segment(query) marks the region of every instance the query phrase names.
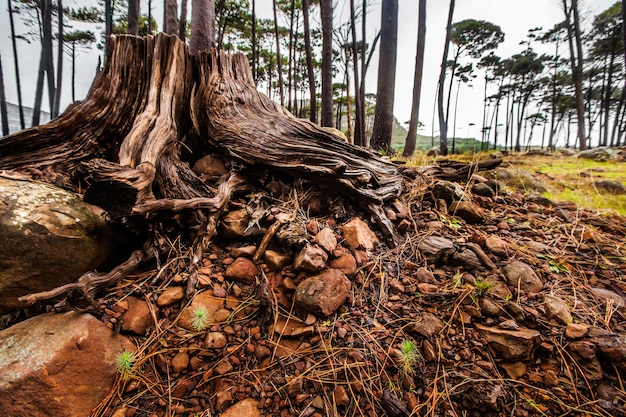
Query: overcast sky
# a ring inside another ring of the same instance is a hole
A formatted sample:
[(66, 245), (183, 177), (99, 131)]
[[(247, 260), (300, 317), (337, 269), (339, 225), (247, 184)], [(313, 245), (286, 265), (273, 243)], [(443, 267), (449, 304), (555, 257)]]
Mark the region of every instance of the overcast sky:
[[(504, 59), (523, 50), (519, 42), (526, 37), (528, 29), (539, 27), (546, 29), (563, 20), (561, 0), (457, 0), (454, 16), (454, 22), (470, 18), (489, 21), (500, 26), (505, 34), (505, 41), (495, 53)], [(396, 95), (394, 113), (401, 123), (409, 120), (410, 114), (417, 32), (418, 12), (417, 0), (399, 0), (399, 13), (398, 54), (396, 82)], [(441, 62), (449, 2), (442, 0), (429, 0), (427, 7), (427, 33), (420, 120), (425, 126), (421, 132), (430, 136), (431, 130), (434, 100), (440, 63)], [(473, 83), (473, 88), (463, 88), (460, 93), (457, 126), (457, 136), (481, 136), (479, 131), (482, 120), (482, 107), (483, 87), (482, 74), (478, 72), (478, 77)], [(17, 104), (14, 67), (6, 2), (2, 1), (0, 13), (0, 44), (7, 100)], [(28, 106), (33, 106), (40, 47), (35, 43), (29, 45), (25, 42), (18, 41), (24, 103)], [(77, 62), (77, 99), (82, 99), (88, 90), (96, 68), (98, 52), (95, 48), (92, 52), (81, 52)], [(583, 0), (578, 2), (588, 25), (593, 17), (613, 4), (614, 0)], [(369, 42), (380, 27), (380, 2), (385, 0), (373, 1), (368, 17)], [(65, 62), (62, 108), (70, 103), (70, 63), (68, 58)], [(367, 79), (367, 92), (376, 92), (377, 52), (372, 62)], [(260, 17), (271, 17), (271, 0), (257, 0)], [(154, 14), (161, 28), (162, 1), (153, 1)], [(349, 0), (335, 0), (336, 21)], [(77, 5), (85, 2), (65, 0), (64, 5)], [(18, 32), (25, 30), (17, 16)], [(146, 12), (147, 1), (142, 0), (142, 13)], [(541, 50), (542, 46), (537, 43), (536, 49)], [(448, 129), (451, 137), (452, 125)]]

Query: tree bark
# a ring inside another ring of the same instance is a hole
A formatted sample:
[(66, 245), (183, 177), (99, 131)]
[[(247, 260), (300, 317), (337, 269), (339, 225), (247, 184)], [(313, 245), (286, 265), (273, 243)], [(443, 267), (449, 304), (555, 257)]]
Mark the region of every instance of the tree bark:
[(25, 129), (25, 120), (23, 108), (21, 85), (18, 55), (17, 50), (15, 30), (14, 20), (13, 18), (12, 1), (8, 0), (8, 9), (10, 22), (11, 34), (11, 39), (12, 43), (14, 64), (15, 68), (16, 84), (20, 122), (21, 129)]
[(140, 0), (128, 0), (128, 22), (127, 33), (133, 35), (139, 35), (139, 24), (140, 4)]
[(53, 109), (51, 112), (51, 117), (58, 117), (60, 110), (62, 86), (63, 70), (64, 45), (63, 34), (63, 4), (62, 0), (57, 0), (58, 37), (57, 40), (58, 43), (57, 48), (57, 62), (56, 87), (54, 97)]
[(186, 39), (187, 33), (187, 24), (188, 4), (188, 0), (181, 0), (181, 10), (179, 22), (179, 38), (184, 41)]
[[(13, 134), (0, 142), (0, 170), (15, 170), (68, 189), (86, 188), (84, 200), (105, 209), (111, 216), (145, 218), (163, 211), (191, 210), (214, 207), (214, 192), (191, 171), (192, 160), (209, 152), (218, 152), (231, 159), (242, 175), (254, 176), (262, 168), (316, 181), (350, 197), (374, 217), (392, 246), (395, 238), (392, 226), (382, 210), (383, 201), (399, 197), (402, 186), (402, 178), (394, 165), (366, 149), (352, 146), (310, 121), (297, 118), (256, 90), (246, 56), (214, 51), (190, 56), (184, 43), (174, 36), (161, 34), (154, 37), (139, 38), (126, 35), (111, 37), (105, 67), (84, 100), (69, 107), (63, 115), (47, 124)], [(183, 161), (180, 154), (183, 150), (192, 156)]]
[(322, 79), (321, 116), (321, 126), (333, 127), (333, 102), (332, 79), (332, 28), (333, 26), (332, 21), (333, 17), (332, 0), (320, 0), (322, 28)]
[(382, 3), (381, 24), (381, 43), (379, 61), (377, 95), (373, 130), (371, 141), (371, 147), (376, 150), (381, 150), (387, 153), (391, 153), (391, 139), (393, 131), (393, 110), (395, 91), (395, 84), (397, 49), (398, 11), (398, 0), (389, 0)]
[(0, 54), (0, 122), (2, 129), (2, 135), (5, 136), (9, 134), (9, 124), (7, 106), (4, 85), (4, 78), (2, 68), (2, 60)]
[(174, 35), (178, 35), (178, 24), (177, 17), (178, 11), (177, 0), (164, 0), (164, 20), (163, 31), (168, 34)]
[(284, 105), (284, 88), (282, 66), (282, 59), (280, 49), (280, 37), (278, 21), (277, 10), (277, 4), (276, 0), (273, 0), (273, 7), (274, 27), (275, 37), (276, 55), (278, 75), (279, 93), (279, 100), (281, 105)]
[(358, 64), (358, 52), (356, 30), (356, 21), (354, 0), (350, 0), (351, 33), (352, 37), (352, 45), (353, 66), (355, 90), (355, 118), (354, 141), (355, 145), (364, 147), (367, 146), (365, 135), (365, 127), (363, 103), (361, 99)]
[(215, 47), (215, 0), (192, 0), (192, 9), (191, 30), (189, 51), (193, 56), (201, 52), (206, 52)]
[(415, 151), (416, 145), (417, 133), (419, 122), (419, 112), (422, 81), (423, 67), (425, 48), (426, 22), (426, 0), (419, 0), (419, 10), (418, 27), (417, 48), (415, 66), (411, 116), (403, 154), (403, 156), (408, 157), (412, 156)]

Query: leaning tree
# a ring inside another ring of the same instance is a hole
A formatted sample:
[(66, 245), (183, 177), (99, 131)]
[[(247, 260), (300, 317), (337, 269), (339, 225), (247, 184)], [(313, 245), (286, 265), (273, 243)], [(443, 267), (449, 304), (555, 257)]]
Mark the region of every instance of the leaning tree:
[[(215, 233), (216, 224), (232, 193), (244, 187), (263, 170), (311, 180), (344, 194), (371, 214), (386, 237), (389, 245), (394, 245), (394, 231), (382, 208), (383, 203), (400, 195), (403, 181), (394, 164), (366, 149), (351, 145), (310, 121), (298, 118), (257, 90), (245, 56), (216, 51), (191, 55), (186, 45), (175, 36), (162, 34), (143, 38), (127, 35), (109, 37), (105, 69), (97, 75), (85, 99), (72, 105), (59, 117), (46, 124), (13, 134), (0, 141), (0, 171), (12, 171), (71, 190), (83, 189), (85, 201), (102, 207), (111, 218), (133, 220), (140, 223), (158, 216), (191, 211), (196, 238), (193, 244), (188, 293), (193, 292), (195, 271), (206, 247)], [(216, 187), (210, 187), (190, 169), (194, 162), (206, 154), (215, 154), (232, 161), (229, 175)], [(136, 266), (140, 260), (151, 256), (146, 250), (138, 249), (128, 261), (108, 274), (88, 277), (76, 284), (87, 295)]]

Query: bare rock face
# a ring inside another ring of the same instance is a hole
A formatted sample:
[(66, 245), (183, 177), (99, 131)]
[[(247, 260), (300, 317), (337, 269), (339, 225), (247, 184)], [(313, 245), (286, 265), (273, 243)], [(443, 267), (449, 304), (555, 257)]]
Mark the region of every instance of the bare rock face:
[(312, 245), (307, 243), (297, 255), (294, 261), (294, 269), (310, 272), (316, 272), (322, 270), (326, 266), (326, 262), (328, 259), (328, 255), (322, 248), (317, 245)]
[(354, 218), (349, 222), (342, 226), (342, 231), (343, 237), (349, 246), (351, 250), (360, 249), (373, 250), (375, 244), (379, 242), (378, 238), (365, 222), (359, 218)]
[(44, 314), (17, 324), (0, 332), (0, 408), (2, 415), (16, 417), (85, 417), (103, 400), (114, 383), (116, 371), (115, 356), (124, 350), (134, 350), (134, 345), (124, 337), (116, 335), (92, 315), (69, 312), (61, 314)]
[(489, 327), (478, 324), (475, 325), (481, 335), (488, 343), (489, 348), (496, 357), (511, 361), (524, 360), (531, 358), (535, 348), (538, 344), (540, 340), (540, 334), (538, 331), (524, 328), (520, 328), (516, 330), (503, 329), (494, 327)]
[(522, 262), (515, 261), (504, 267), (503, 271), (507, 281), (508, 285), (527, 293), (539, 293), (543, 288), (543, 283), (533, 269), (528, 265)]
[(74, 281), (84, 273), (95, 268), (108, 255), (111, 237), (103, 219), (102, 210), (81, 201), (77, 195), (48, 184), (32, 181), (11, 180), (0, 177), (0, 260), (0, 314), (27, 306), (17, 300), (20, 296), (52, 289)]
[(319, 275), (308, 278), (304, 280), (297, 286), (295, 294), (297, 304), (309, 311), (315, 313), (321, 313), (327, 316), (332, 314), (343, 304), (347, 297), (351, 288), (351, 284), (347, 277), (339, 270), (331, 269), (327, 269)]

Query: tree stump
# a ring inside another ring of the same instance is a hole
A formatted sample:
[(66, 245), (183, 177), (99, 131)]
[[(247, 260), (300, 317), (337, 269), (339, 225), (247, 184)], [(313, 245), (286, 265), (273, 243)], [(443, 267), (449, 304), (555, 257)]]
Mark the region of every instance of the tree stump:
[[(386, 237), (389, 245), (395, 245), (394, 229), (381, 208), (384, 201), (396, 198), (401, 194), (402, 178), (394, 164), (369, 150), (349, 144), (308, 120), (299, 119), (255, 89), (245, 55), (213, 51), (195, 56), (190, 55), (187, 46), (175, 36), (160, 34), (154, 37), (114, 36), (110, 38), (105, 68), (96, 78), (85, 99), (72, 105), (59, 117), (44, 125), (18, 132), (0, 141), (0, 170), (11, 170), (71, 190), (84, 191), (84, 201), (104, 208), (111, 217), (150, 217), (165, 211), (202, 210), (197, 219), (207, 227), (216, 220), (207, 221), (207, 216), (218, 216), (231, 194), (244, 185), (245, 180), (261, 169), (279, 172), (321, 183), (349, 197), (373, 216)], [(231, 159), (233, 167), (227, 188), (215, 193), (190, 168), (197, 159), (212, 152)]]

